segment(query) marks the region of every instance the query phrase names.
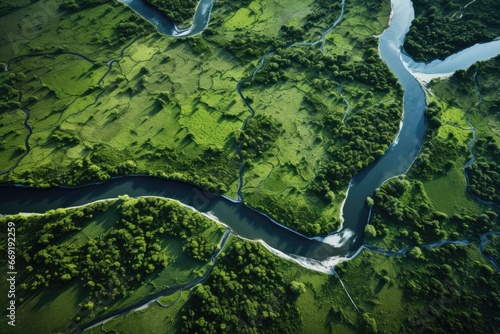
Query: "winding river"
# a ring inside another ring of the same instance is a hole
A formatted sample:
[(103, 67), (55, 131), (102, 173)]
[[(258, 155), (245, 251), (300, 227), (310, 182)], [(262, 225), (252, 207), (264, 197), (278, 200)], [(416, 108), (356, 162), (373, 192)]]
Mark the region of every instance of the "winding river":
[[(112, 198), (125, 194), (135, 197), (149, 195), (175, 199), (204, 213), (229, 226), (234, 234), (246, 239), (261, 241), (266, 247), (276, 254), (293, 259), (305, 267), (328, 273), (334, 273), (332, 266), (343, 259), (352, 257), (360, 250), (363, 243), (363, 230), (369, 219), (369, 210), (366, 204), (366, 198), (372, 195), (379, 186), (390, 178), (406, 172), (416, 157), (422, 144), (425, 130), (424, 114), (426, 103), (426, 96), (420, 84), (412, 73), (422, 69), (401, 54), (400, 49), (405, 35), (414, 16), (412, 4), (409, 0), (392, 0), (393, 13), (390, 25), (379, 37), (379, 53), (404, 88), (404, 117), (397, 137), (383, 156), (357, 175), (351, 180), (343, 207), (343, 225), (341, 229), (326, 237), (308, 238), (276, 222), (269, 217), (250, 208), (238, 201), (222, 196), (211, 195), (195, 187), (181, 182), (158, 179), (146, 176), (131, 176), (115, 178), (106, 182), (79, 187), (65, 188), (38, 189), (21, 186), (2, 186), (0, 193), (0, 212), (4, 214), (13, 214), (21, 212), (44, 212), (51, 209), (81, 205), (98, 200)], [(160, 32), (176, 37), (185, 37), (201, 33), (208, 23), (214, 0), (200, 0), (191, 28), (181, 29), (157, 12), (146, 6), (139, 0), (120, 0), (157, 27)], [(483, 53), (475, 53), (470, 60), (473, 62), (490, 58)], [(492, 41), (491, 48), (500, 54), (500, 48)], [(452, 72), (463, 67), (459, 64), (446, 70)], [(483, 50), (484, 46), (480, 45), (470, 48)], [(445, 59), (444, 63), (458, 64)]]

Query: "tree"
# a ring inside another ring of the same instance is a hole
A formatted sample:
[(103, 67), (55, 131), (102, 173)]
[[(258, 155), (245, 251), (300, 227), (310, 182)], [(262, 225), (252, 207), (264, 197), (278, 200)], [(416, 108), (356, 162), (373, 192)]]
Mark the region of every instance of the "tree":
[(306, 292), (305, 284), (302, 282), (292, 281), (290, 287), (293, 292), (298, 296), (298, 295)]
[(366, 333), (377, 333), (378, 331), (376, 320), (373, 318), (367, 313), (363, 313), (362, 318), (363, 316), (364, 325), (364, 329)]
[(365, 228), (365, 233), (368, 237), (372, 237), (373, 238), (377, 236), (377, 232), (374, 226), (370, 224), (367, 224)]

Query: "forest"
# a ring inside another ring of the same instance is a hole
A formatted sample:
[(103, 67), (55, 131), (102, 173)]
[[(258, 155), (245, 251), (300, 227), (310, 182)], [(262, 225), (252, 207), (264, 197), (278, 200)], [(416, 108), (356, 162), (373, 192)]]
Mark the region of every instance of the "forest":
[[(167, 235), (184, 239), (185, 245), (182, 249), (193, 258), (202, 261), (208, 261), (215, 250), (216, 245), (210, 242), (203, 233), (212, 223), (172, 202), (154, 199), (127, 200), (118, 204), (119, 219), (112, 230), (96, 238), (89, 238), (88, 242), (78, 247), (63, 241), (81, 229), (81, 223), (92, 218), (94, 213), (108, 210), (110, 203), (104, 202), (80, 209), (70, 211), (68, 216), (65, 209), (58, 209), (53, 213), (27, 218), (20, 216), (13, 222), (22, 227), (18, 233), (29, 233), (31, 237), (18, 246), (23, 248), (21, 255), (26, 262), (28, 272), (36, 268), (31, 279), (25, 280), (25, 289), (32, 290), (75, 279), (83, 281), (84, 286), (91, 290), (96, 297), (110, 295), (112, 299), (127, 295), (128, 291), (143, 281), (142, 277), (164, 268), (169, 264), (168, 255), (163, 252), (160, 246), (161, 238)], [(35, 226), (43, 226), (40, 230)]]
[(300, 315), (294, 303), (299, 294), (306, 290), (302, 282), (288, 281), (282, 272), (284, 261), (265, 250), (260, 244), (233, 239), (232, 243), (224, 252), (225, 254), (206, 282), (195, 287), (190, 299), (182, 311), (180, 329), (181, 333), (236, 333), (295, 333), (299, 330), (301, 323)]
[[(123, 196), (117, 200), (100, 202), (75, 209), (59, 209), (49, 211), (42, 215), (19, 215), (0, 218), (0, 224), (5, 225), (9, 221), (13, 222), (17, 228), (17, 267), (26, 269), (21, 270), (18, 279), (21, 283), (19, 287), (20, 302), (29, 304), (46, 290), (52, 288), (62, 288), (68, 284), (76, 284), (81, 287), (86, 297), (82, 307), (93, 312), (84, 313), (87, 317), (105, 312), (116, 303), (131, 296), (145, 284), (161, 276), (164, 270), (180, 265), (176, 262), (180, 252), (173, 247), (165, 249), (165, 241), (172, 245), (181, 245), (183, 254), (200, 264), (208, 263), (218, 246), (218, 239), (222, 234), (221, 228), (208, 219), (174, 202), (158, 198), (147, 198), (133, 199)], [(90, 320), (76, 314), (71, 321), (78, 322)], [(152, 283), (156, 289), (162, 288)], [(193, 268), (187, 268), (189, 273)]]
[[(365, 243), (396, 252), (407, 248), (398, 258), (398, 277), (406, 306), (402, 306), (407, 312), (402, 323), (402, 332), (414, 332), (420, 330), (431, 333), (468, 332), (495, 332), (498, 319), (493, 315), (498, 313), (499, 298), (497, 294), (490, 292), (499, 290), (498, 274), (491, 264), (480, 258), (477, 246), (480, 242), (480, 236), (487, 232), (496, 230), (499, 225), (498, 212), (492, 208), (482, 213), (473, 214), (455, 213), (450, 215), (436, 210), (427, 195), (421, 181), (401, 177), (392, 179), (383, 185), (376, 193), (370, 223), (365, 230)], [(438, 240), (447, 240), (458, 244), (431, 246)], [(418, 306), (424, 301), (432, 302), (424, 309), (418, 310)], [(352, 266), (349, 262), (346, 270), (351, 270)], [(495, 256), (496, 251), (486, 254)], [(389, 278), (384, 278), (389, 283)]]
[(146, 4), (158, 10), (167, 17), (171, 19), (172, 21), (178, 25), (182, 25), (187, 22), (191, 20), (194, 14), (197, 5), (199, 1), (197, 0), (171, 0), (167, 1), (161, 0), (143, 0)]
[(500, 3), (495, 0), (486, 0), (478, 2), (465, 0), (442, 0), (438, 1), (424, 0), (414, 0), (415, 16), (404, 43), (404, 50), (416, 61), (428, 62), (437, 59), (443, 59), (453, 54), (477, 43), (482, 43), (490, 41), (497, 37), (500, 32), (500, 18), (498, 14), (500, 10)]

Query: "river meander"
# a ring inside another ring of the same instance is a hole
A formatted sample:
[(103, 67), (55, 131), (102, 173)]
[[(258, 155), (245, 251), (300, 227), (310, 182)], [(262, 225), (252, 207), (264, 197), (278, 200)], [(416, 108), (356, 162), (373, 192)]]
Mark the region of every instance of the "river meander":
[[(223, 196), (210, 195), (195, 187), (181, 182), (157, 179), (146, 176), (130, 176), (116, 178), (106, 182), (78, 187), (41, 189), (19, 186), (3, 186), (0, 195), (0, 212), (4, 214), (13, 214), (21, 212), (44, 212), (51, 209), (81, 205), (103, 199), (115, 198), (120, 195), (127, 194), (133, 197), (150, 195), (175, 199), (213, 217), (231, 228), (234, 234), (249, 240), (260, 240), (272, 251), (282, 256), (291, 257), (306, 267), (320, 271), (332, 273), (332, 266), (343, 259), (352, 257), (362, 246), (364, 228), (369, 219), (369, 210), (365, 201), (382, 183), (392, 177), (406, 172), (418, 154), (423, 140), (425, 129), (424, 113), (426, 104), (426, 96), (420, 84), (408, 70), (411, 66), (411, 60), (402, 58), (400, 48), (414, 16), (412, 5), (409, 0), (392, 0), (393, 13), (390, 25), (379, 38), (379, 53), (404, 88), (404, 116), (398, 136), (383, 156), (357, 175), (351, 180), (343, 208), (343, 223), (342, 228), (326, 237), (309, 238), (297, 233), (239, 202)], [(157, 27), (160, 32), (176, 37), (183, 37), (201, 33), (209, 21), (213, 0), (201, 0), (199, 4), (191, 27), (184, 29), (179, 28), (155, 11), (147, 7), (139, 0), (120, 0)], [(485, 59), (483, 53), (469, 52), (472, 62)], [(452, 72), (461, 68), (464, 63), (450, 62), (458, 66), (446, 70)], [(500, 53), (500, 43), (492, 46), (496, 54)], [(476, 45), (470, 49), (484, 47)]]

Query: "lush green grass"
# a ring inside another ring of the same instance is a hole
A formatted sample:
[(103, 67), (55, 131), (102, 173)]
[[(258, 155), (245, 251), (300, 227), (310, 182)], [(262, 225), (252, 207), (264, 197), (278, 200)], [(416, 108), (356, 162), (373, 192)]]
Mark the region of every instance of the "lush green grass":
[(445, 175), (439, 176), (430, 181), (425, 181), (424, 184), (425, 190), (435, 209), (448, 214), (458, 213), (459, 212), (468, 214), (473, 213), (481, 213), (486, 207), (476, 200), (467, 190), (467, 186), (465, 177), (463, 173), (463, 166), (457, 165), (459, 166), (454, 167)]
[[(164, 308), (157, 304), (155, 304), (144, 310), (130, 313), (125, 316), (116, 318), (99, 327), (89, 330), (88, 333), (94, 334), (101, 333), (104, 331), (114, 330), (120, 333), (138, 333), (142, 332), (153, 333), (172, 333), (176, 332), (180, 316), (180, 311), (184, 306), (190, 295), (190, 291), (184, 291), (178, 301), (171, 306)], [(175, 294), (171, 296), (174, 300), (172, 302), (176, 301), (179, 294)], [(169, 302), (172, 298), (168, 298)]]
[(276, 36), (283, 25), (287, 25), (291, 22), (299, 25), (303, 22), (303, 18), (311, 12), (314, 1), (301, 1), (293, 0), (286, 3), (276, 0), (269, 1), (259, 0), (251, 2), (248, 8), (243, 7), (238, 10), (232, 15), (224, 19), (224, 26), (231, 31), (251, 31), (260, 34), (267, 34), (271, 36)]
[(25, 144), (24, 146), (25, 139), (28, 134), (28, 130), (22, 125), (26, 117), (25, 113), (19, 109), (15, 109), (8, 112), (4, 112), (0, 114), (0, 122), (2, 129), (3, 136), (0, 139), (1, 147), (0, 152), (1, 156), (6, 158), (0, 160), (0, 171), (6, 170), (6, 169), (11, 167), (16, 160), (25, 150)]
[[(36, 96), (39, 101), (29, 106), (33, 116), (31, 122), (36, 130), (31, 141), (32, 152), (6, 180), (42, 185), (81, 182), (86, 180), (64, 175), (89, 159), (101, 169), (97, 176), (102, 179), (118, 173), (146, 173), (187, 180), (208, 187), (213, 184), (222, 189), (227, 179), (234, 180), (238, 169), (236, 154), (230, 151), (220, 155), (222, 160), (212, 161), (199, 158), (208, 149), (222, 152), (229, 144), (233, 134), (241, 125), (240, 115), (246, 111), (234, 88), (243, 70), (231, 63), (231, 56), (220, 49), (201, 58), (188, 42), (180, 43), (155, 34), (142, 39), (130, 48), (124, 59), (120, 60), (120, 69), (116, 63), (103, 83), (98, 82), (107, 69), (105, 62), (118, 56), (119, 47), (130, 41), (134, 35), (120, 43), (110, 44), (117, 23), (134, 14), (120, 7), (99, 6), (85, 11), (85, 17), (81, 12), (54, 17), (61, 28), (67, 26), (78, 35), (90, 36), (98, 17), (106, 22), (92, 40), (79, 39), (78, 44), (61, 46), (59, 50), (80, 52), (99, 61), (96, 66), (75, 56), (64, 55), (18, 59), (11, 64), (11, 71), (23, 72), (27, 78), (20, 85), (25, 100), (30, 96)], [(48, 26), (37, 35), (41, 40), (59, 36)], [(59, 169), (60, 180), (48, 177), (54, 168)], [(115, 169), (125, 160), (129, 161), (121, 168), (125, 171), (119, 172)], [(93, 155), (106, 155), (104, 160)], [(215, 168), (222, 163), (226, 168)], [(235, 189), (225, 191), (234, 194)], [(168, 169), (164, 168), (165, 164), (172, 166)], [(10, 157), (2, 161), (11, 161)]]
[[(16, 327), (9, 326), (4, 321), (0, 326), (2, 333), (24, 333), (29, 334), (44, 333), (65, 332), (67, 324), (78, 315), (80, 308), (78, 303), (86, 301), (86, 294), (76, 283), (44, 289), (44, 293), (21, 292), (19, 287), (22, 281), (17, 284), (18, 294), (24, 299), (21, 303), (20, 298), (16, 298)], [(7, 291), (3, 281), (2, 283), (2, 291)], [(18, 274), (17, 278), (21, 277)]]

